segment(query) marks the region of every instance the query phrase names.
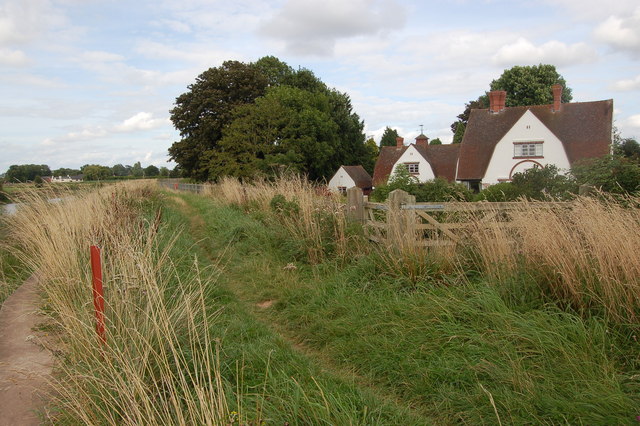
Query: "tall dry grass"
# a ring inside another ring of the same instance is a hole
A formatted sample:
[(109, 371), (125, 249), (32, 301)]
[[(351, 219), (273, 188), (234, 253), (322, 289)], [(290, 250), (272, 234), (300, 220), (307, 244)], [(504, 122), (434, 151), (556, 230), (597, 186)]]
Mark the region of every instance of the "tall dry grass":
[[(323, 189), (309, 182), (305, 177), (297, 175), (278, 177), (275, 181), (257, 180), (251, 183), (243, 183), (234, 178), (223, 178), (219, 183), (207, 188), (206, 194), (226, 203), (240, 206), (246, 209), (259, 210), (263, 212), (276, 212), (281, 226), (296, 240), (304, 245), (309, 261), (314, 264), (320, 263), (327, 258), (327, 252), (338, 258), (344, 258), (349, 252), (349, 240), (346, 230), (347, 224), (344, 207), (344, 200), (340, 195), (326, 193)], [(283, 197), (282, 202), (275, 202), (278, 196)]]
[(523, 202), (521, 207), (511, 212), (512, 222), (509, 226), (487, 227), (483, 224), (477, 224), (477, 231), (470, 236), (479, 269), (493, 282), (500, 284), (518, 274), (525, 274), (533, 278), (544, 294), (555, 300), (568, 304), (580, 311), (597, 310), (615, 321), (637, 323), (640, 318), (640, 212), (637, 199), (630, 199), (623, 203), (612, 199), (580, 197), (567, 208), (549, 208)]
[[(190, 276), (177, 272), (169, 256), (173, 240), (160, 242), (161, 216), (148, 221), (141, 218), (140, 202), (151, 195), (152, 189), (145, 183), (129, 183), (104, 188), (93, 192), (77, 193), (60, 203), (53, 204), (33, 193), (18, 214), (9, 219), (12, 241), (19, 247), (22, 260), (38, 273), (47, 309), (61, 332), (59, 374), (54, 384), (57, 412), (51, 420), (98, 424), (222, 424), (229, 418), (223, 381), (218, 373), (216, 343), (211, 341), (208, 331), (212, 315), (205, 306), (205, 286), (196, 267)], [(100, 345), (94, 329), (89, 246), (95, 244), (102, 246), (107, 326), (107, 344)]]

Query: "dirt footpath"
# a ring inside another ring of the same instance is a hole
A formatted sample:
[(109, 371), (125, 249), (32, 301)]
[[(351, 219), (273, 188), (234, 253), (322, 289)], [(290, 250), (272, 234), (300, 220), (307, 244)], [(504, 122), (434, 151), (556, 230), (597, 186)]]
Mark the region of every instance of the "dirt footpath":
[(38, 323), (42, 322), (42, 317), (37, 314), (39, 303), (39, 296), (37, 292), (37, 281), (36, 277), (31, 277), (7, 299), (0, 310), (0, 426), (9, 425), (37, 425), (41, 423), (37, 413), (42, 411), (45, 405), (47, 381), (51, 374), (53, 365), (53, 358), (49, 350), (43, 349), (38, 343), (37, 333), (32, 330)]

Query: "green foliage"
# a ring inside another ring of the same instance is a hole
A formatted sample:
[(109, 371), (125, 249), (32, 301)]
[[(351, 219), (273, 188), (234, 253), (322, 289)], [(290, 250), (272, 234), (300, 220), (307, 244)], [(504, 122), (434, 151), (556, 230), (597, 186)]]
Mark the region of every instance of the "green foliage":
[(81, 169), (85, 181), (103, 180), (107, 179), (112, 175), (111, 168), (105, 166), (95, 165), (84, 165)]
[(465, 130), (466, 130), (466, 123), (464, 122), (457, 122), (456, 125), (456, 129), (453, 138), (453, 142), (451, 143), (461, 143), (463, 139)]
[(9, 182), (26, 182), (33, 181), (36, 176), (51, 176), (51, 171), (48, 165), (25, 164), (27, 165), (11, 165), (8, 170), (5, 174), (5, 179)]
[(442, 140), (441, 142), (440, 138), (434, 138), (436, 139), (432, 139), (429, 143), (429, 145), (442, 145)]
[(375, 189), (370, 195), (371, 199), (377, 201), (385, 201), (389, 193), (397, 189), (400, 189), (413, 195), (418, 184), (417, 178), (409, 173), (407, 166), (403, 164), (398, 164), (389, 179), (387, 184), (379, 185)]
[(131, 175), (135, 177), (142, 177), (144, 174), (144, 170), (142, 167), (140, 162), (137, 162), (132, 166), (131, 171)]
[(378, 157), (380, 150), (372, 136), (365, 142), (366, 156), (361, 164), (366, 171), (372, 176), (374, 171), (376, 161)]
[(514, 201), (522, 197), (533, 200), (558, 199), (570, 199), (577, 191), (577, 185), (572, 176), (560, 174), (558, 168), (554, 165), (547, 165), (541, 168), (537, 167), (530, 168), (523, 172), (514, 174), (511, 182), (505, 182), (490, 186), (489, 188), (483, 190), (477, 195), (476, 200), (495, 201)]
[(280, 194), (276, 194), (270, 201), (269, 205), (272, 211), (286, 216), (292, 216), (298, 214), (300, 210), (300, 206), (298, 204), (295, 200), (288, 201), (284, 195)]
[(152, 165), (147, 166), (149, 167), (144, 168), (144, 176), (149, 177), (154, 177), (159, 175), (160, 173), (160, 171), (156, 166)]
[(169, 177), (170, 171), (167, 167), (163, 166), (164, 167), (160, 167), (159, 172), (159, 176), (162, 177)]
[(250, 64), (229, 61), (200, 75), (188, 92), (177, 98), (175, 107), (171, 112), (171, 118), (175, 126), (181, 133), (181, 141), (175, 142), (169, 150), (171, 156), (180, 166), (185, 176), (198, 180), (217, 179), (226, 175), (245, 178), (260, 174), (280, 173), (284, 169), (307, 174), (312, 179), (329, 178), (341, 164), (371, 164), (371, 155), (364, 142), (363, 123), (353, 111), (350, 99), (346, 94), (330, 89), (309, 70), (303, 69), (296, 71), (275, 57), (269, 56)]
[(539, 105), (544, 105), (553, 103), (553, 98), (552, 85), (559, 84), (563, 85), (562, 102), (565, 103), (572, 101), (572, 90), (566, 85), (566, 81), (556, 70), (554, 65), (541, 64), (536, 66), (516, 66), (504, 71), (498, 79), (492, 81), (490, 87), (490, 91), (499, 90), (503, 90), (507, 92), (506, 105), (508, 107), (516, 106)]
[(52, 175), (56, 177), (61, 177), (72, 176), (81, 174), (81, 172), (79, 169), (63, 168), (58, 168), (60, 169), (53, 170)]
[(43, 186), (44, 182), (44, 181), (41, 176), (37, 175), (36, 175), (33, 181), (34, 185), (39, 188)]
[(414, 189), (412, 194), (416, 196), (416, 202), (442, 202), (465, 201), (469, 201), (473, 198), (473, 194), (465, 185), (458, 183), (451, 183), (443, 178), (437, 178), (426, 182), (418, 184)]
[(614, 141), (614, 155), (621, 156), (630, 159), (634, 160), (636, 162), (640, 162), (640, 145), (635, 139), (631, 138), (620, 138), (620, 141)]
[(111, 168), (113, 176), (126, 176), (130, 175), (131, 170), (131, 166), (125, 166), (121, 164), (116, 164)]
[[(552, 85), (559, 84), (563, 85), (562, 103), (570, 102), (572, 98), (572, 90), (567, 85), (563, 77), (558, 73), (553, 65), (540, 64), (536, 66), (515, 66), (504, 71), (498, 79), (492, 81), (490, 85), (490, 91), (503, 90), (507, 92), (506, 107), (552, 104), (553, 98)], [(466, 104), (463, 113), (457, 116), (458, 120), (451, 124), (451, 129), (454, 134), (454, 143), (461, 142), (472, 109), (482, 109), (490, 107), (488, 95), (484, 94)], [(461, 130), (459, 125), (465, 124)]]
[(606, 155), (600, 158), (584, 160), (574, 165), (571, 171), (576, 180), (579, 185), (590, 185), (606, 192), (621, 194), (637, 192), (640, 188), (640, 164), (632, 159), (619, 155)]
[(380, 141), (380, 147), (387, 146), (396, 146), (397, 142), (396, 140), (399, 136), (396, 130), (391, 128), (388, 125), (385, 129)]
[(504, 202), (509, 201), (515, 201), (523, 195), (521, 189), (517, 187), (510, 182), (503, 182), (492, 185), (478, 193), (475, 198), (475, 201)]

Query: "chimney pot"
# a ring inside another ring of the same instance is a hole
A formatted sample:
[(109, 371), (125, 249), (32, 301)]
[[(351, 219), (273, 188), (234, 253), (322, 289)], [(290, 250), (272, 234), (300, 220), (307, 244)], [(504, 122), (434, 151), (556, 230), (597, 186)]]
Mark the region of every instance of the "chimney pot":
[(495, 113), (501, 112), (505, 109), (506, 103), (506, 91), (489, 91), (490, 108), (490, 112)]
[(400, 137), (398, 137), (396, 138), (397, 148), (400, 148), (404, 146), (404, 138)]
[(563, 88), (561, 84), (554, 84), (552, 87), (554, 100), (553, 107), (553, 111), (555, 112), (560, 110), (561, 106), (561, 100), (562, 96)]

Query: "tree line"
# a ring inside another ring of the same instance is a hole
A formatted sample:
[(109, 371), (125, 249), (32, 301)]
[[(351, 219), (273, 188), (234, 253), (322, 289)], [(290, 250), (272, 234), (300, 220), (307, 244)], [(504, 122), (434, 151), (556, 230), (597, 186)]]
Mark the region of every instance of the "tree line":
[(140, 162), (136, 162), (133, 166), (129, 165), (117, 164), (111, 167), (95, 164), (86, 164), (79, 169), (67, 168), (61, 168), (53, 170), (47, 165), (26, 164), (22, 165), (11, 165), (8, 170), (4, 173), (4, 180), (9, 183), (22, 182), (33, 182), (44, 177), (61, 177), (82, 175), (83, 180), (89, 181), (96, 180), (103, 180), (116, 178), (171, 177), (181, 177), (180, 168), (177, 166), (172, 170), (166, 167), (158, 167), (151, 165), (143, 168)]

